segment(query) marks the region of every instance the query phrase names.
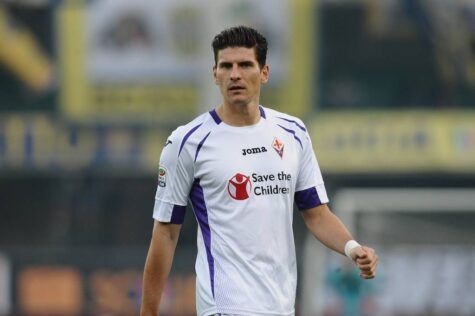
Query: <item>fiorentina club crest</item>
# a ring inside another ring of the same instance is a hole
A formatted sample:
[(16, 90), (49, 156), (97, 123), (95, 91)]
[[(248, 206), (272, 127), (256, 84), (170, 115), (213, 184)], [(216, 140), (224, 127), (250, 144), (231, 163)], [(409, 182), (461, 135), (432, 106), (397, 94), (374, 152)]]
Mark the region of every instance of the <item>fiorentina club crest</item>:
[(228, 186), (227, 189), (229, 194), (233, 199), (238, 200), (245, 200), (249, 198), (249, 196), (251, 189), (251, 184), (250, 177), (240, 173), (236, 173), (228, 182)]
[(284, 144), (276, 137), (275, 137), (272, 143), (272, 147), (274, 148), (281, 158), (283, 158), (284, 148)]

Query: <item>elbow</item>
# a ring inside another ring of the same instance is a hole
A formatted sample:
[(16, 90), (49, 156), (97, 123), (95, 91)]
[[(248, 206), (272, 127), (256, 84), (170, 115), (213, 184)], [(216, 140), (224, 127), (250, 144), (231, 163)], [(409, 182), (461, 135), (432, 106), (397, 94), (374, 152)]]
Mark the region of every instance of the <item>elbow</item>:
[(170, 242), (177, 243), (179, 237), (180, 229), (181, 225), (169, 223), (164, 223), (156, 221), (155, 222), (153, 232), (154, 238), (158, 236), (158, 239), (164, 240)]

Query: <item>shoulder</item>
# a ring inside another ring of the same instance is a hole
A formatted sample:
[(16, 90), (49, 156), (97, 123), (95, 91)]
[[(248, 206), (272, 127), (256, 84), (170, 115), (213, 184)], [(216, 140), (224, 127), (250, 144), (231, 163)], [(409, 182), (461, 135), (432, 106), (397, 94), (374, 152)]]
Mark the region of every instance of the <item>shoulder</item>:
[(307, 129), (305, 125), (301, 119), (295, 116), (289, 115), (289, 114), (272, 109), (264, 108), (266, 114), (266, 118), (275, 125), (277, 129), (281, 129), (288, 133), (292, 135), (295, 140), (299, 143), (302, 149), (311, 147), (311, 141)]
[(175, 129), (168, 138), (165, 145), (172, 144), (166, 147), (164, 148), (171, 147), (167, 150), (173, 151), (175, 156), (193, 158), (196, 154), (196, 150), (199, 150), (203, 143), (211, 132), (218, 125), (210, 113), (207, 112), (200, 115), (188, 123), (180, 126)]
[(301, 119), (295, 116), (289, 115), (289, 114), (272, 109), (263, 107), (266, 114), (266, 116), (276, 124), (284, 128), (293, 130), (298, 133), (307, 133), (307, 128), (304, 123)]
[(171, 134), (168, 139), (174, 142), (185, 142), (193, 135), (198, 135), (202, 134), (205, 130), (209, 131), (210, 127), (216, 124), (213, 119), (209, 112), (205, 112), (194, 119), (188, 123), (177, 127)]

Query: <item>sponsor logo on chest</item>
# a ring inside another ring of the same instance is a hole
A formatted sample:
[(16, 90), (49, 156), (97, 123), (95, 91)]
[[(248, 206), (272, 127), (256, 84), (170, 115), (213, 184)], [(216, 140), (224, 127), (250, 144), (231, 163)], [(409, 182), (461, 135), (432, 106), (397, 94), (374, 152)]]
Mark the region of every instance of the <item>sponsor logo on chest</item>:
[(251, 176), (238, 172), (230, 179), (228, 181), (227, 189), (229, 196), (235, 200), (246, 200), (252, 196), (259, 196), (289, 194), (290, 192), (290, 184), (292, 176), (283, 171), (281, 171), (275, 174), (264, 174), (252, 173)]
[(242, 149), (242, 155), (244, 156), (248, 155), (261, 153), (266, 152), (267, 152), (267, 149), (263, 146), (259, 147), (248, 148)]
[[(271, 146), (281, 158), (283, 158), (284, 150), (284, 143), (280, 141), (276, 136), (272, 141)], [(267, 152), (267, 150), (265, 146), (259, 146), (261, 147), (243, 148), (242, 151), (242, 155), (245, 156), (249, 155), (262, 153)]]

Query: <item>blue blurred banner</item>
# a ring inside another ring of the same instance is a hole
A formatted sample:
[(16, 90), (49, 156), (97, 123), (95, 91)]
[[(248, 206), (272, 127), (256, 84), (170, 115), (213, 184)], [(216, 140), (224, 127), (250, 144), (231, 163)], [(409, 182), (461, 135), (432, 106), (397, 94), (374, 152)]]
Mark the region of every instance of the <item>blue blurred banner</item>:
[(93, 126), (79, 126), (62, 122), (46, 115), (30, 116), (10, 115), (0, 117), (0, 170), (42, 170), (59, 171), (93, 169), (129, 171), (150, 173), (158, 168), (158, 157), (168, 135), (163, 129), (151, 126), (119, 126), (98, 124)]

